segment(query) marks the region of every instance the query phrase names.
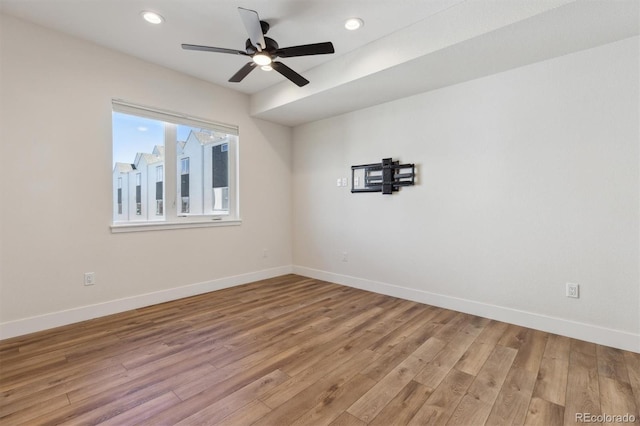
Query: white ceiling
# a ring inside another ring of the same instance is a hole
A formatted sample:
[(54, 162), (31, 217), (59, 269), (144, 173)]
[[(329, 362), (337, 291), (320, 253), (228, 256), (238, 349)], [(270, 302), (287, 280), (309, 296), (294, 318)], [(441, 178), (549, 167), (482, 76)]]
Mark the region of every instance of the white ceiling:
[[(538, 61), (633, 36), (640, 32), (639, 0), (216, 0), (0, 0), (0, 11), (193, 76), (251, 95), (252, 115), (288, 125), (296, 125)], [(328, 41), (333, 42), (336, 54), (280, 59), (312, 82), (301, 89), (277, 73), (255, 70), (240, 83), (228, 83), (228, 79), (248, 61), (246, 57), (216, 53), (186, 51), (180, 48), (181, 43), (206, 45), (241, 50), (248, 38), (236, 7), (253, 9), (272, 26), (268, 34), (282, 47)], [(154, 10), (166, 19), (162, 25), (154, 26), (143, 21), (140, 15), (141, 10)], [(344, 30), (344, 20), (354, 16), (364, 19), (365, 27), (355, 32)]]
[[(355, 0), (106, 0), (0, 0), (1, 10), (7, 13), (185, 73), (250, 95), (285, 79), (276, 72), (252, 72), (242, 83), (228, 83), (228, 79), (248, 61), (242, 56), (186, 51), (180, 48), (182, 43), (204, 45), (243, 50), (248, 36), (236, 8), (243, 7), (257, 11), (261, 19), (267, 21), (271, 27), (267, 35), (277, 41), (281, 47), (328, 41), (333, 41), (336, 54), (281, 60), (300, 73), (320, 64), (351, 51), (464, 0)], [(157, 11), (166, 21), (158, 27), (147, 23), (139, 16), (142, 10)], [(344, 21), (353, 15), (365, 20), (365, 27), (355, 32), (344, 30)]]

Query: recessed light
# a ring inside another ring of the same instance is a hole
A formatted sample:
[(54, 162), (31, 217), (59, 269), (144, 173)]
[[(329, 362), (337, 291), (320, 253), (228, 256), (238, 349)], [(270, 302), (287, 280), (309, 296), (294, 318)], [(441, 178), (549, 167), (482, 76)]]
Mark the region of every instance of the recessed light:
[(363, 20), (359, 18), (350, 18), (345, 21), (345, 25), (344, 25), (347, 30), (352, 30), (350, 31), (356, 30), (362, 27), (364, 24)]
[(141, 16), (148, 22), (152, 24), (160, 24), (165, 20), (162, 16), (157, 13), (149, 11), (141, 11)]

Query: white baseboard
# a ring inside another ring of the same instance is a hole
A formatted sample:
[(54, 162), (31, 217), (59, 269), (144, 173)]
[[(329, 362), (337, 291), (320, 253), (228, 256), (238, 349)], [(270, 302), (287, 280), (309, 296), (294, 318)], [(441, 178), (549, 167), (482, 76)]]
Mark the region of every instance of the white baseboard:
[(0, 323), (0, 340), (6, 339), (52, 328), (165, 302), (292, 273), (391, 296), (462, 312), (526, 327), (608, 346), (640, 353), (640, 335), (560, 318), (543, 315), (429, 292), (300, 266), (283, 266), (189, 285), (71, 309), (8, 322)]
[(345, 275), (333, 273), (300, 266), (293, 266), (293, 273), (360, 289), (453, 310), (543, 331), (630, 351), (640, 353), (640, 335), (561, 318), (548, 316), (475, 301), (448, 296)]
[(115, 300), (22, 319), (3, 323), (0, 324), (0, 340), (6, 339), (48, 329), (143, 307), (187, 297), (235, 286), (292, 273), (293, 267), (289, 265), (203, 282)]

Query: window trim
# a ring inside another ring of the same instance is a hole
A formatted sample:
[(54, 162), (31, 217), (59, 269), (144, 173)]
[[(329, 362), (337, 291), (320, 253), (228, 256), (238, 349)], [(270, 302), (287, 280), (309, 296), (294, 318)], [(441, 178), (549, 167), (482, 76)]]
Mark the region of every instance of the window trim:
[[(229, 145), (229, 187), (234, 187), (233, 198), (229, 204), (229, 212), (225, 214), (188, 214), (180, 213), (177, 196), (177, 189), (178, 181), (168, 180), (167, 176), (176, 176), (178, 171), (177, 156), (174, 149), (168, 149), (165, 142), (164, 175), (164, 220), (117, 222), (111, 221), (110, 228), (112, 233), (148, 231), (186, 228), (228, 226), (237, 226), (242, 223), (240, 211), (239, 168), (239, 146), (237, 141)], [(176, 139), (176, 125), (183, 125), (195, 127), (202, 127), (239, 137), (239, 127), (233, 125), (211, 121), (207, 119), (187, 115), (133, 103), (118, 99), (112, 99), (112, 111), (127, 114), (163, 121), (168, 124), (166, 131), (165, 140)], [(173, 201), (168, 194), (173, 194)]]
[(121, 99), (112, 99), (112, 110), (121, 113), (141, 116), (152, 119), (165, 121), (177, 124), (181, 124), (194, 127), (200, 127), (203, 125), (207, 128), (229, 134), (239, 136), (239, 127), (234, 125), (219, 122), (215, 122), (205, 118), (197, 117), (134, 103), (125, 101)]
[(133, 232), (152, 231), (178, 229), (210, 227), (227, 226), (238, 226), (242, 224), (242, 219), (230, 219), (224, 220), (220, 215), (206, 220), (201, 219), (199, 220), (179, 221), (171, 222), (166, 221), (162, 222), (158, 221), (148, 222), (124, 222), (115, 224), (111, 224), (110, 228), (112, 233), (122, 233)]

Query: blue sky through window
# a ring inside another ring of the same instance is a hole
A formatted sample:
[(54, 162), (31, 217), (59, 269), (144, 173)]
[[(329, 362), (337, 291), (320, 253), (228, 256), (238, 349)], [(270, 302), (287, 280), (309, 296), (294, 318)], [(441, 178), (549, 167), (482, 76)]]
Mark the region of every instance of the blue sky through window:
[[(117, 112), (113, 112), (113, 122), (112, 126), (113, 136), (113, 163), (119, 162), (124, 163), (133, 163), (137, 153), (151, 153), (156, 145), (164, 146), (164, 122), (159, 120), (150, 119)], [(190, 128), (183, 126), (178, 126), (178, 140), (183, 141), (188, 137)]]

